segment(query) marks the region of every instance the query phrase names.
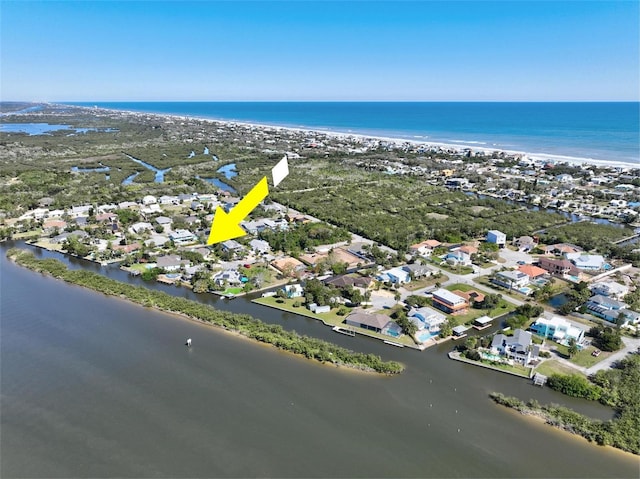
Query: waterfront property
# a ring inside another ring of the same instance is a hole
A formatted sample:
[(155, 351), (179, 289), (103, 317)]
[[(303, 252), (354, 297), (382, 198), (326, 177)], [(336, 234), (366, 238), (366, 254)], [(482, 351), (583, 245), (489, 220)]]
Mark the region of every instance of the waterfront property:
[(398, 338), (402, 333), (401, 328), (386, 315), (375, 313), (369, 313), (362, 311), (355, 311), (345, 318), (345, 323), (348, 325), (357, 327)]
[(524, 365), (530, 364), (531, 360), (538, 357), (539, 350), (539, 346), (532, 343), (531, 333), (520, 329), (516, 329), (513, 336), (507, 336), (503, 334), (498, 334), (494, 336), (491, 345), (491, 352)]
[(448, 314), (463, 314), (467, 312), (470, 304), (464, 298), (445, 289), (441, 288), (433, 292), (432, 297), (432, 305), (436, 308)]
[(568, 345), (569, 341), (572, 339), (579, 343), (584, 339), (584, 330), (581, 328), (573, 325), (563, 317), (555, 316), (549, 319), (542, 317), (538, 319), (530, 326), (530, 330), (537, 335), (554, 341), (561, 344)]
[(409, 311), (408, 316), (409, 320), (417, 326), (418, 331), (425, 330), (431, 333), (439, 333), (441, 325), (446, 321), (446, 316), (439, 312), (431, 308), (425, 306), (420, 308), (413, 308)]

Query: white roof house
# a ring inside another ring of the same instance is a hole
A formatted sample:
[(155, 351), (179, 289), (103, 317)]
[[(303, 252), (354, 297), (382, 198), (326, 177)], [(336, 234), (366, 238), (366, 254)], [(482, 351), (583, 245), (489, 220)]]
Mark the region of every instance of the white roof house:
[(151, 223), (145, 222), (139, 222), (134, 224), (129, 227), (129, 232), (136, 234), (138, 234), (143, 231), (148, 230), (153, 230), (153, 225), (152, 227)]
[(174, 243), (179, 244), (183, 244), (192, 243), (198, 240), (194, 234), (187, 230), (182, 229), (178, 229), (169, 233), (169, 237)]
[(629, 293), (629, 287), (625, 285), (617, 283), (613, 281), (606, 281), (600, 282), (592, 283), (589, 287), (594, 295), (600, 295), (610, 297), (617, 299), (621, 299)]
[(564, 256), (575, 265), (578, 269), (587, 270), (598, 270), (602, 269), (605, 263), (605, 258), (601, 255), (597, 255), (581, 253), (568, 253)]
[(151, 195), (147, 195), (143, 197), (142, 202), (145, 205), (157, 204), (157, 199), (155, 196)]

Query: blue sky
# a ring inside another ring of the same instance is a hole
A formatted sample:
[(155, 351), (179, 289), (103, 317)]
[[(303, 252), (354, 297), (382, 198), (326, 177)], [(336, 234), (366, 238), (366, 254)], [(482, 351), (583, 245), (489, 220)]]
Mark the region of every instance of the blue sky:
[(410, 2), (266, 2), (183, 2), (41, 2), (0, 0), (1, 77), (0, 92), (2, 100), (93, 101), (285, 100), (530, 101), (638, 101), (640, 96), (639, 1), (596, 1)]

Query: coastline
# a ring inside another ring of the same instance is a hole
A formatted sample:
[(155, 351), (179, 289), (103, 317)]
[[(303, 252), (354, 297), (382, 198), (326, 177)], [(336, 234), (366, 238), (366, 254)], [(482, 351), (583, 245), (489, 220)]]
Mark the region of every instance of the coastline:
[(60, 103), (47, 103), (51, 105), (70, 107), (90, 111), (101, 111), (113, 114), (125, 114), (137, 117), (156, 117), (164, 120), (199, 121), (230, 127), (241, 127), (260, 130), (269, 133), (283, 131), (300, 134), (324, 135), (328, 139), (361, 143), (367, 141), (378, 141), (391, 144), (398, 148), (407, 145), (429, 149), (442, 149), (449, 153), (461, 155), (467, 151), (491, 154), (495, 152), (506, 155), (523, 157), (538, 162), (565, 163), (578, 166), (585, 165), (614, 168), (629, 169), (638, 168), (638, 164), (632, 161), (610, 160), (519, 150), (506, 149), (499, 147), (478, 146), (480, 142), (463, 140), (459, 143), (449, 143), (437, 141), (427, 141), (400, 137), (373, 135), (360, 132), (345, 132), (338, 129), (321, 129), (317, 127), (301, 127), (212, 118), (193, 115), (184, 115), (169, 113), (159, 113), (84, 106)]

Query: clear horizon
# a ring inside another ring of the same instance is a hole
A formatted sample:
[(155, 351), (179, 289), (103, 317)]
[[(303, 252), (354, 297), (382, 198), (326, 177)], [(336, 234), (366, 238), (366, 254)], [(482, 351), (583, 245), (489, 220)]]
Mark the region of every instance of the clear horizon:
[(640, 102), (640, 1), (506, 2), (369, 2), (260, 1), (219, 2), (2, 1), (0, 98), (5, 101), (90, 102), (115, 101), (229, 101), (392, 102)]

